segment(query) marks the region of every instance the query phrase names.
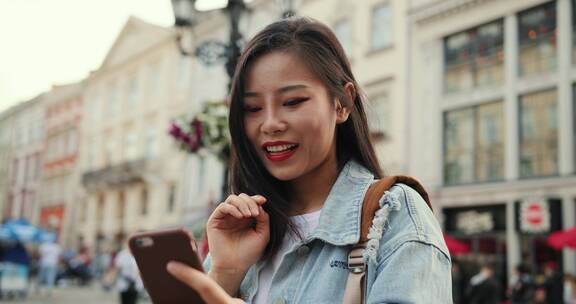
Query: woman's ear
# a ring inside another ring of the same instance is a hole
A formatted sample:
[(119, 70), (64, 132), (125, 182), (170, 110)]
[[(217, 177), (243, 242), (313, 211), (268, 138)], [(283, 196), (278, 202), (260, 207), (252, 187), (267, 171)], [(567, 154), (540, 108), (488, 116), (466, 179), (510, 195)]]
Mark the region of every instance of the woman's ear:
[[(350, 111), (349, 107), (343, 106), (341, 101), (337, 100), (336, 105), (337, 116), (336, 120), (337, 124), (343, 123), (344, 122), (348, 119), (350, 112)], [(347, 95), (348, 101), (349, 99), (353, 105), (354, 100), (356, 96), (356, 90), (352, 82), (347, 82), (344, 88), (345, 94)]]

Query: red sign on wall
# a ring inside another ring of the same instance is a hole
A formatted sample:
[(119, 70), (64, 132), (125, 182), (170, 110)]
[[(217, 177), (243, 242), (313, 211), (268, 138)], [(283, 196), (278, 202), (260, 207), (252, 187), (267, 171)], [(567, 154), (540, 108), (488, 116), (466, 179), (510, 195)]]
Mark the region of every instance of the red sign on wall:
[(547, 202), (543, 200), (526, 200), (521, 203), (520, 214), (520, 222), (521, 230), (525, 232), (537, 233), (540, 232), (548, 232), (550, 229), (550, 212), (549, 207)]
[(44, 228), (53, 229), (57, 232), (58, 237), (60, 236), (61, 230), (63, 226), (63, 222), (65, 213), (65, 208), (63, 204), (59, 205), (41, 208), (40, 215), (40, 226)]

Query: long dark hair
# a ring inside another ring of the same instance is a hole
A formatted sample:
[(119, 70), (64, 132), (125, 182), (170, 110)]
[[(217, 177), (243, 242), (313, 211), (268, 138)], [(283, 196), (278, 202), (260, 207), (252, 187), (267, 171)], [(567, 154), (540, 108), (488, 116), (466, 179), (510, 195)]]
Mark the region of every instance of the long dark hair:
[[(363, 106), (364, 98), (352, 73), (349, 62), (340, 43), (332, 31), (322, 23), (309, 18), (291, 18), (272, 23), (253, 37), (248, 43), (238, 61), (231, 87), (229, 126), (232, 141), (231, 158), (229, 177), (230, 193), (245, 193), (249, 195), (261, 194), (268, 199), (263, 208), (270, 216), (270, 240), (264, 254), (264, 259), (274, 255), (281, 244), (287, 229), (294, 229), (289, 220), (291, 209), (289, 202), (290, 195), (286, 182), (277, 179), (268, 172), (245, 133), (243, 102), (247, 69), (255, 59), (273, 51), (287, 51), (306, 61), (316, 75), (327, 88), (332, 100), (337, 99), (351, 111), (346, 122), (336, 125), (336, 152), (339, 171), (349, 159), (355, 159), (374, 174), (376, 178), (381, 178), (383, 174), (374, 151)], [(356, 92), (351, 100), (348, 96), (344, 88), (347, 83), (353, 83)]]

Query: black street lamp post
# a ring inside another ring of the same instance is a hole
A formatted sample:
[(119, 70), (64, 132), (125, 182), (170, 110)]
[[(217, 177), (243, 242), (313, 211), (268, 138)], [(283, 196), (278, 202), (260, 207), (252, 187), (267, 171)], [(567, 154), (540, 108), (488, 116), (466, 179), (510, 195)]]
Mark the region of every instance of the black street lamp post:
[(219, 41), (211, 40), (206, 41), (201, 44), (192, 52), (187, 51), (182, 45), (182, 34), (183, 30), (194, 28), (196, 21), (195, 17), (198, 12), (195, 8), (195, 4), (196, 0), (172, 0), (172, 5), (175, 16), (175, 26), (182, 30), (177, 37), (177, 41), (180, 52), (184, 56), (195, 56), (202, 62), (207, 65), (212, 65), (224, 62), (229, 79), (229, 88), (236, 64), (241, 51), (240, 46), (242, 36), (239, 30), (239, 24), (240, 18), (246, 7), (243, 0), (229, 0), (225, 8), (229, 18), (230, 26), (229, 41), (225, 43)]

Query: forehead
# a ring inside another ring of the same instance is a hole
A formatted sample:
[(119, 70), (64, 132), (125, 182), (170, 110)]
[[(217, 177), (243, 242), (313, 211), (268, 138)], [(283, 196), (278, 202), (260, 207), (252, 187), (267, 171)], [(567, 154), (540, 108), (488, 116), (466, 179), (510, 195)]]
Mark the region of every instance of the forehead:
[(313, 86), (317, 85), (322, 86), (322, 82), (318, 78), (308, 66), (306, 62), (298, 56), (290, 52), (284, 51), (273, 51), (254, 60), (247, 69), (246, 85), (246, 89), (251, 90), (261, 90), (274, 89), (280, 86), (284, 86), (288, 83), (304, 83)]

